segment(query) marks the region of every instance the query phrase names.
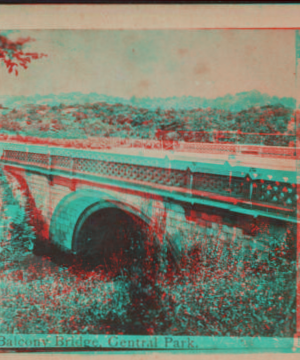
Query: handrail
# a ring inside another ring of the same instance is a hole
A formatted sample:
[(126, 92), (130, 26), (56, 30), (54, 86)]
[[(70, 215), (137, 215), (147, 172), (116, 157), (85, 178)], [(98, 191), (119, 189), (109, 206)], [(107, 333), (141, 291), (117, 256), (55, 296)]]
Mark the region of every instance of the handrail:
[(266, 209), (277, 214), (266, 214), (270, 216), (278, 216), (278, 211), (293, 214), (295, 210), (297, 198), (295, 179), (285, 177), (289, 174), (268, 170), (263, 172), (254, 168), (232, 174), (229, 164), (213, 165), (214, 169), (199, 164), (199, 168), (194, 162), (183, 164), (174, 159), (163, 158), (157, 159), (144, 158), (138, 159), (131, 158), (121, 159), (122, 155), (100, 152), (85, 151), (73, 149), (39, 147), (34, 149), (22, 144), (0, 144), (3, 151), (0, 161), (5, 166), (21, 167), (23, 169), (38, 171), (52, 176), (57, 174), (62, 177), (67, 174), (71, 180), (75, 177), (88, 176), (107, 179), (107, 177), (126, 183), (150, 186), (155, 191), (166, 191), (170, 193), (181, 193), (182, 197), (191, 195), (193, 199), (202, 198), (208, 198), (219, 203), (229, 203), (233, 205), (250, 206), (251, 212), (255, 208)]
[(205, 153), (218, 154), (251, 154), (266, 157), (270, 157), (296, 159), (296, 155), (299, 150), (294, 146), (287, 147), (285, 146), (270, 146), (264, 145), (242, 144), (199, 142), (189, 142), (169, 140), (155, 140), (113, 137), (107, 138), (101, 138), (99, 137), (90, 139), (80, 140), (52, 139), (26, 138), (21, 141), (1, 140), (0, 136), (0, 143), (13, 144), (33, 145), (43, 147), (41, 148), (53, 147), (70, 148), (86, 150), (101, 150), (117, 148), (155, 150), (163, 150), (179, 152), (190, 152), (196, 154)]

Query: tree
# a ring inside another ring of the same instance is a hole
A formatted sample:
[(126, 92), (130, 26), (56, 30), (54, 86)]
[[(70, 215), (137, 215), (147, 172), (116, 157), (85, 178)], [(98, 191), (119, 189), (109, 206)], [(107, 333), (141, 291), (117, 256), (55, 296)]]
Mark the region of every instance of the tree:
[(35, 41), (36, 40), (30, 37), (24, 38), (21, 37), (14, 41), (9, 39), (4, 35), (0, 33), (0, 61), (4, 63), (9, 73), (13, 72), (18, 76), (18, 67), (23, 67), (21, 68), (27, 69), (29, 64), (32, 60), (36, 60), (48, 56), (43, 53), (29, 52), (25, 52), (24, 48), (27, 43)]

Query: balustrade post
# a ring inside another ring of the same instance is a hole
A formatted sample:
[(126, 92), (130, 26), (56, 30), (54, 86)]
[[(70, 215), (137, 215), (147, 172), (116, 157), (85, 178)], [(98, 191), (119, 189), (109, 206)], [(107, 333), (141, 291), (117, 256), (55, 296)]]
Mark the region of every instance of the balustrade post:
[(186, 171), (186, 181), (187, 187), (189, 191), (188, 193), (191, 197), (192, 195), (193, 180), (193, 176), (192, 172), (189, 167), (188, 167)]
[(52, 160), (51, 151), (52, 150), (48, 149), (48, 169), (50, 175), (51, 172)]
[(74, 166), (74, 162), (75, 164), (74, 159), (75, 158), (71, 157), (71, 167), (70, 165), (71, 171), (71, 175), (72, 179), (74, 175), (74, 169), (75, 171)]
[[(47, 166), (48, 174), (48, 178), (49, 184), (51, 187), (53, 183), (52, 170), (52, 160), (51, 149), (48, 148), (48, 168)], [(51, 204), (51, 200), (50, 198), (50, 202)], [(51, 192), (50, 193), (51, 195)], [(51, 196), (50, 197), (51, 199)]]
[(252, 197), (253, 187), (252, 180), (250, 180), (250, 184), (249, 195), (249, 199), (251, 202), (251, 208), (252, 206)]
[(70, 176), (71, 180), (71, 190), (74, 191), (76, 190), (76, 179), (74, 178), (75, 170), (75, 161), (73, 160), (77, 160), (72, 157), (71, 158), (71, 163), (70, 168), (71, 172)]

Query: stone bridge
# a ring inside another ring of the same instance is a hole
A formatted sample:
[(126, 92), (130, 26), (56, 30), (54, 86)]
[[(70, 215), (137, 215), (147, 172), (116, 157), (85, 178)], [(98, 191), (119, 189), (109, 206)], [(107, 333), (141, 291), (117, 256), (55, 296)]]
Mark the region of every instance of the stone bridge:
[(48, 239), (66, 251), (78, 254), (91, 248), (94, 253), (98, 247), (89, 239), (97, 234), (97, 241), (105, 247), (121, 245), (113, 242), (118, 231), (126, 231), (134, 222), (143, 228), (152, 229), (161, 244), (166, 238), (175, 257), (179, 257), (183, 250), (190, 247), (200, 239), (208, 237), (217, 237), (225, 241), (235, 241), (264, 250), (268, 244), (258, 240), (262, 221), (272, 226), (277, 231), (283, 231), (287, 223), (297, 222), (297, 189), (296, 158), (294, 153), (285, 148), (273, 150), (255, 151), (240, 147), (238, 151), (232, 151), (232, 146), (220, 145), (218, 149), (214, 145), (212, 151), (194, 148), (176, 150), (114, 147), (110, 149), (92, 150), (0, 142), (1, 163), (6, 174), (14, 178), (28, 199), (35, 226), (41, 239)]

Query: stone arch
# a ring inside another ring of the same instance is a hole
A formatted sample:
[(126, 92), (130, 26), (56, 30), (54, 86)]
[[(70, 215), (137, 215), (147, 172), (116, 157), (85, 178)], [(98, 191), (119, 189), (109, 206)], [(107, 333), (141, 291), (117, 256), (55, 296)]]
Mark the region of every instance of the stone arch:
[(54, 211), (51, 221), (50, 228), (50, 238), (53, 243), (64, 250), (71, 252), (76, 255), (81, 253), (85, 245), (80, 238), (80, 232), (82, 228), (93, 214), (105, 214), (105, 212), (120, 216), (129, 222), (131, 220), (139, 223), (141, 226), (150, 227), (151, 223), (151, 219), (150, 219), (138, 209), (128, 204), (123, 203), (101, 191), (87, 189), (76, 191), (64, 197), (59, 203)]

